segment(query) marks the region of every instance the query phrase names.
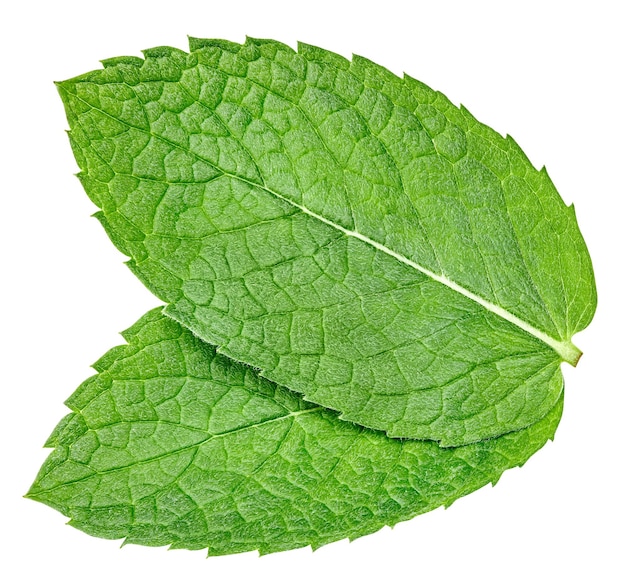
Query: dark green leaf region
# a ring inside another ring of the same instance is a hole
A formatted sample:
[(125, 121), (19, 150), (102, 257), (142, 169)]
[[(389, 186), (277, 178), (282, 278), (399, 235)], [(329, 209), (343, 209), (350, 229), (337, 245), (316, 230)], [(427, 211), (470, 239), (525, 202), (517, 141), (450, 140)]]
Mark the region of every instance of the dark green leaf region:
[(266, 553), (310, 545), (315, 548), (332, 541), (362, 536), (456, 500), (488, 483), (495, 483), (506, 469), (521, 465), (553, 436), (561, 414), (562, 399), (542, 419), (528, 428), (493, 439), (455, 448), (443, 448), (433, 441), (399, 440), (339, 419), (335, 412), (308, 403), (298, 395), (259, 376), (257, 372), (223, 356), (159, 310), (151, 311), (123, 334), (129, 344), (112, 349), (94, 365), (98, 374), (85, 381), (66, 403), (73, 411), (60, 422), (46, 444), (53, 449), (27, 495), (71, 517), (70, 524), (92, 535), (112, 539), (124, 538), (126, 543), (208, 550), (209, 556), (254, 550)]
[(570, 339), (591, 321), (597, 303), (591, 263), (572, 208), (564, 204), (545, 171), (535, 169), (511, 137), (504, 138), (411, 76), (400, 77), (357, 55), (351, 61), (327, 51), (300, 43), (297, 51), (275, 41), (249, 39), (241, 45), (223, 41), (192, 39), (189, 53), (165, 47), (145, 51), (145, 59), (126, 57), (104, 61), (104, 68), (58, 84), (70, 125), (70, 136), (85, 191), (100, 209), (97, 216), (118, 248), (130, 258), (129, 267), (167, 306), (166, 313), (224, 354), (260, 370), (262, 376), (303, 395), (307, 400), (339, 412), (343, 419), (386, 432), (393, 437), (436, 440), (451, 447), (522, 429), (545, 416), (562, 396), (561, 362), (577, 363), (580, 353)]

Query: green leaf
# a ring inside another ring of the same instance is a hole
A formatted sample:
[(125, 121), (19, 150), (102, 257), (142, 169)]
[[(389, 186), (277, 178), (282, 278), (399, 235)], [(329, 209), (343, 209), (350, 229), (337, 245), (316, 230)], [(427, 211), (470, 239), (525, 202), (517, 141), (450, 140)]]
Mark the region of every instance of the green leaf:
[(145, 58), (116, 58), (104, 62), (104, 68), (58, 84), (71, 127), (70, 136), (85, 190), (101, 210), (97, 215), (118, 248), (130, 257), (130, 268), (168, 306), (165, 312), (228, 356), (260, 369), (264, 376), (342, 414), (342, 418), (401, 437), (438, 440), (444, 445), (459, 445), (517, 430), (537, 421), (553, 407), (562, 393), (561, 361), (575, 364), (581, 354), (570, 338), (589, 323), (595, 310), (596, 294), (591, 263), (572, 208), (564, 205), (545, 170), (536, 171), (511, 137), (503, 138), (438, 93), (409, 77), (401, 78), (359, 56), (349, 60), (318, 48), (300, 44), (298, 52), (274, 41), (248, 39), (243, 46), (222, 41), (191, 39), (191, 53), (165, 47), (145, 51)]
[(139, 544), (194, 549), (208, 548), (210, 556), (258, 549), (262, 554), (310, 545), (315, 548), (332, 541), (365, 535), (456, 500), (488, 483), (495, 483), (506, 469), (520, 465), (552, 438), (561, 414), (562, 400), (540, 421), (523, 430), (459, 448), (442, 448), (432, 441), (392, 440), (383, 434), (338, 419), (335, 412), (304, 402), (299, 395), (259, 377), (257, 373), (223, 356), (157, 309), (152, 311), (123, 334), (129, 344), (115, 348), (93, 366), (100, 372), (83, 383), (66, 403), (74, 411), (60, 422), (47, 444), (54, 447), (27, 495), (71, 517), (70, 524), (92, 535)]

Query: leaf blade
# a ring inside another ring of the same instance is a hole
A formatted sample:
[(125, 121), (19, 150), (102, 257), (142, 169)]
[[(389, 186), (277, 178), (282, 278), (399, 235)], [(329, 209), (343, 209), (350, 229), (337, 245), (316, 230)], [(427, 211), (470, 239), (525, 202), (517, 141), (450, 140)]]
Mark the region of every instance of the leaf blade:
[[(566, 210), (544, 173), (535, 171), (509, 140), (503, 139), (416, 81), (401, 79), (359, 57), (350, 62), (320, 49), (301, 45), (298, 53), (276, 42), (250, 40), (243, 45), (194, 39), (191, 55), (171, 49), (148, 50), (144, 64), (118, 62), (62, 85), (84, 186), (102, 211), (99, 216), (116, 245), (131, 258), (130, 267), (153, 292), (170, 304), (166, 312), (233, 358), (262, 369), (266, 377), (303, 393), (312, 401), (339, 410), (350, 420), (403, 437), (436, 439), (447, 445), (467, 443), (523, 427), (542, 417), (557, 400), (563, 383), (549, 372), (558, 357), (575, 363), (579, 353), (570, 341), (572, 331), (588, 323), (596, 301), (590, 262), (572, 212)], [(492, 349), (507, 349), (511, 360), (532, 352), (545, 358), (543, 387), (528, 387), (528, 371), (502, 373)], [(451, 355), (421, 345), (441, 330), (441, 318), (452, 320), (446, 338), (461, 343)], [(509, 218), (513, 207), (524, 206), (537, 195), (551, 210), (535, 209), (530, 223)], [(361, 407), (398, 392), (406, 399), (373, 416)], [(467, 404), (497, 413), (483, 420), (455, 405), (444, 409), (445, 400), (464, 397)], [(477, 373), (466, 383), (461, 380), (471, 365), (497, 373), (496, 384)], [(438, 396), (420, 410), (422, 391), (434, 389), (432, 378), (440, 384)], [(434, 426), (431, 405), (441, 405), (441, 420)], [(525, 190), (519, 171), (540, 188)], [(502, 184), (495, 178), (508, 170), (512, 177)], [(479, 360), (464, 354), (484, 349)], [(540, 228), (533, 237), (532, 225), (539, 218)], [(468, 324), (476, 339), (467, 340)]]
[[(117, 349), (110, 365), (81, 385), (67, 404), (75, 410), (55, 431), (55, 449), (46, 461), (27, 496), (62, 511), (73, 526), (96, 536), (147, 545), (194, 549), (209, 548), (209, 556), (259, 549), (261, 554), (308, 545), (315, 547), (347, 537), (355, 538), (451, 502), (489, 482), (495, 483), (505, 469), (521, 465), (553, 436), (560, 417), (560, 401), (543, 420), (522, 431), (459, 448), (443, 449), (433, 442), (391, 440), (383, 434), (340, 421), (331, 411), (305, 403), (295, 394), (259, 377), (253, 372), (220, 355), (156, 309), (143, 317), (125, 336), (129, 344)], [(102, 403), (108, 395), (114, 403)]]

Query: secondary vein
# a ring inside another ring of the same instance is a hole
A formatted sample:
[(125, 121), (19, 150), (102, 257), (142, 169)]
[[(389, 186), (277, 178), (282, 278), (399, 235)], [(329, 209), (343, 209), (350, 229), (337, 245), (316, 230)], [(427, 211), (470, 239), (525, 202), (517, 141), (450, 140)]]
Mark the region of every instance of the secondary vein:
[(396, 252), (382, 244), (358, 232), (346, 228), (318, 214), (288, 198), (266, 187), (257, 184), (237, 176), (233, 176), (251, 185), (261, 189), (289, 204), (299, 210), (348, 236), (355, 238), (367, 244), (407, 265), (484, 307), (486, 309), (515, 325), (545, 343), (553, 349), (568, 363), (575, 366), (583, 353), (570, 341), (558, 341), (500, 306), (493, 303), (472, 292), (443, 275), (438, 274), (424, 267), (401, 254)]
[[(264, 191), (306, 214), (335, 229), (346, 235), (357, 239), (390, 256), (482, 306), (489, 311), (518, 327), (549, 346), (560, 355), (562, 359), (574, 367), (583, 353), (570, 341), (559, 341), (503, 308), (489, 301), (458, 284), (444, 275), (440, 275), (428, 269), (397, 252), (355, 230), (348, 229), (267, 187), (244, 177), (224, 170), (198, 154), (148, 129), (133, 126), (101, 109), (97, 109), (107, 116), (133, 129), (145, 133), (193, 156), (209, 164), (224, 175), (245, 183), (250, 186)], [(73, 97), (90, 107), (95, 107), (74, 93)]]

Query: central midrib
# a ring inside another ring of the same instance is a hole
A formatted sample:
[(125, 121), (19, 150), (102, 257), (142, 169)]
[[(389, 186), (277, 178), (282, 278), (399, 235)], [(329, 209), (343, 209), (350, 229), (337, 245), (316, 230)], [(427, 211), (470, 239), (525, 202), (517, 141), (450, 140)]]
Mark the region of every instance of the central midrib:
[[(149, 130), (131, 125), (103, 110), (97, 109), (107, 116), (135, 130), (141, 131), (207, 163), (223, 175), (241, 181), (252, 187), (260, 189), (290, 205), (305, 214), (316, 219), (348, 236), (355, 238), (390, 256), (482, 306), (487, 310), (511, 323), (546, 344), (559, 354), (561, 358), (572, 366), (576, 365), (582, 353), (571, 341), (559, 341), (500, 306), (493, 303), (476, 294), (443, 275), (439, 275), (416, 262), (376, 241), (358, 232), (346, 228), (267, 187), (244, 177), (224, 170), (205, 158), (190, 150), (184, 148), (179, 144)], [(72, 96), (91, 107), (93, 106), (74, 93)]]
[[(32, 497), (52, 491), (64, 486), (80, 482), (90, 478), (96, 475), (104, 475), (131, 468), (140, 465), (144, 465), (192, 449), (196, 450), (203, 445), (217, 439), (267, 425), (273, 423), (291, 418), (296, 418), (301, 415), (311, 413), (323, 411), (327, 411), (325, 407), (319, 406), (315, 407), (291, 412), (259, 422), (242, 427), (224, 431), (217, 434), (210, 434), (204, 439), (186, 446), (176, 449), (176, 450), (120, 466), (93, 472), (80, 478), (66, 482), (61, 483), (55, 486), (36, 492), (26, 494), (26, 497)], [(146, 423), (146, 421), (134, 422), (137, 423)], [(75, 416), (81, 413), (75, 412)]]
[(356, 231), (348, 229), (339, 224), (334, 222), (302, 205), (264, 186), (237, 175), (224, 173), (249, 185), (260, 189), (287, 203), (307, 215), (314, 218), (346, 235), (357, 239), (388, 255), (471, 300), (479, 304), (486, 309), (525, 331), (554, 349), (566, 362), (574, 366), (576, 365), (582, 353), (571, 341), (563, 342), (555, 339), (502, 307), (491, 302), (474, 293), (443, 275), (438, 274), (415, 262), (403, 255), (372, 239)]

